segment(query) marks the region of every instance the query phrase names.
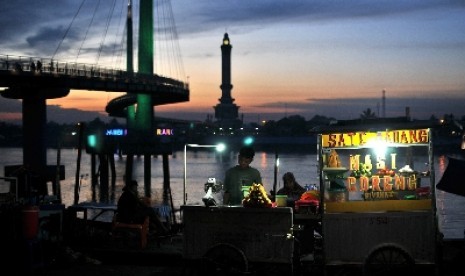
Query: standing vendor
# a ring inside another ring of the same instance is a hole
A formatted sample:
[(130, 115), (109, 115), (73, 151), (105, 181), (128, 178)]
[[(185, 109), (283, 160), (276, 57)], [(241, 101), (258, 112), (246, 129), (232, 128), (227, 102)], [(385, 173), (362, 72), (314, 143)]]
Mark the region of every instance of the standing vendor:
[(240, 149), (238, 157), (238, 165), (231, 168), (226, 171), (224, 183), (224, 190), (223, 205), (241, 205), (243, 197), (242, 186), (250, 186), (254, 183), (258, 184), (262, 184), (261, 174), (257, 169), (250, 166), (255, 154), (254, 148), (247, 146)]

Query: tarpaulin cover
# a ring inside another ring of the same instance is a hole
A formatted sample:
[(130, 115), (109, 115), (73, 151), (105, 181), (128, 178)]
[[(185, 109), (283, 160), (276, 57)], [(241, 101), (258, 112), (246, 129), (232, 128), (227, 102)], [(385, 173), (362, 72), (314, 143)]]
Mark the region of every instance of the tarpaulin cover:
[(446, 169), (443, 174), (442, 178), (436, 186), (436, 188), (447, 192), (463, 196), (465, 196), (465, 160), (457, 159), (449, 157), (448, 164)]

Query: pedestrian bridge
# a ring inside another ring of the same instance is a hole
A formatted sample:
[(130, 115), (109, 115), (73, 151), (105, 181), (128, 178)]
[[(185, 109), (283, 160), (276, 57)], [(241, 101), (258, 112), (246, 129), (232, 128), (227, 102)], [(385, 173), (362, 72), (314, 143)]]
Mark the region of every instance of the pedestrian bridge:
[[(154, 100), (152, 104), (157, 105), (189, 101), (189, 88), (188, 84), (174, 79), (154, 74), (153, 75), (134, 72), (130, 72), (119, 69), (102, 67), (91, 64), (65, 62), (58, 60), (43, 58), (35, 58), (22, 56), (0, 55), (0, 87), (17, 88), (3, 91), (2, 96), (7, 98), (18, 99), (34, 95), (34, 92), (40, 93), (39, 91), (45, 88), (59, 88), (67, 90), (85, 90), (105, 92), (125, 92), (135, 94), (151, 94)], [(60, 93), (54, 96), (52, 92), (47, 98), (55, 98), (67, 96)]]

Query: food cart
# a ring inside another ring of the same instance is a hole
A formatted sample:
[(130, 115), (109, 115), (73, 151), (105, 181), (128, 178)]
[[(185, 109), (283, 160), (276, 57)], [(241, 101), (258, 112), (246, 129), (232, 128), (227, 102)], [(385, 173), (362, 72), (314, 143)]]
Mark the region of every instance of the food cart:
[(365, 275), (383, 275), (388, 272), (392, 276), (396, 271), (407, 273), (410, 269), (427, 266), (430, 272), (437, 261), (437, 228), (434, 183), (434, 167), (431, 128), (409, 123), (387, 125), (333, 126), (321, 129), (318, 136), (318, 150), (321, 204), (323, 249), (321, 258), (326, 271), (340, 273), (352, 265), (362, 269)]
[(182, 206), (184, 228), (183, 233), (183, 257), (190, 264), (189, 269), (197, 271), (193, 274), (204, 275), (245, 275), (252, 271), (261, 275), (273, 275), (277, 270), (285, 271), (284, 275), (289, 275), (293, 268), (293, 238), (292, 234), (293, 218), (292, 208), (287, 207), (273, 208), (247, 208), (239, 206)]

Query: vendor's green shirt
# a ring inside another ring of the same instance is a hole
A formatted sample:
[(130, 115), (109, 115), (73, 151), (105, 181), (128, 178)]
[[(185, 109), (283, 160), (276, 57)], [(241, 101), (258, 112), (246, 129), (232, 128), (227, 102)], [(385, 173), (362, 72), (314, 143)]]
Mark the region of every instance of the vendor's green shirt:
[(233, 167), (226, 171), (224, 183), (224, 191), (230, 193), (230, 205), (241, 205), (243, 197), (242, 186), (250, 186), (254, 183), (258, 183), (262, 184), (262, 181), (260, 173), (256, 168), (250, 167), (244, 169), (237, 165), (238, 166)]

